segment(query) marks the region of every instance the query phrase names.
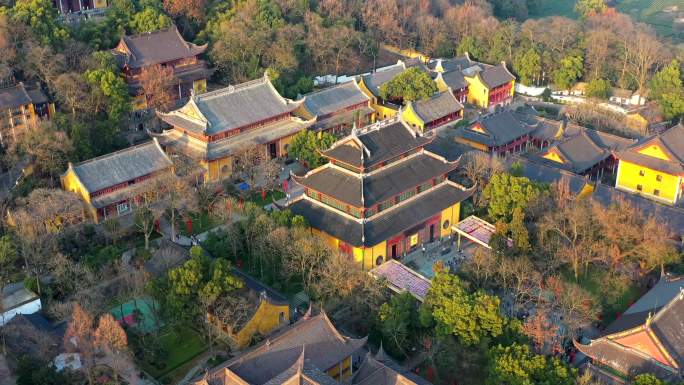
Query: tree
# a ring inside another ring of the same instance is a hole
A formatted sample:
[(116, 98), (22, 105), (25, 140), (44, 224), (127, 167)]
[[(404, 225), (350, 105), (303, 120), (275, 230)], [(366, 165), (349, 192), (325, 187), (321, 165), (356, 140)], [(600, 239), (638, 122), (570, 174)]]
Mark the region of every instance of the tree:
[(58, 19), (57, 9), (52, 4), (50, 0), (18, 0), (11, 11), (13, 19), (24, 24), (28, 25), (33, 37), (43, 44), (58, 47), (62, 45), (69, 36), (68, 30), (64, 27)]
[(51, 364), (37, 360), (33, 357), (26, 356), (19, 358), (18, 367), (16, 373), (17, 376), (16, 385), (62, 385), (75, 384), (79, 382), (70, 380), (66, 373), (57, 371)]
[(651, 374), (640, 374), (636, 376), (635, 375), (633, 384), (636, 385), (666, 385), (666, 383), (658, 378)]
[(461, 40), (458, 46), (456, 51), (458, 55), (464, 55), (466, 52), (473, 59), (478, 59), (483, 58), (486, 51), (482, 44), (478, 41), (472, 36), (468, 36)]
[(166, 196), (162, 203), (165, 205), (171, 228), (171, 239), (174, 240), (176, 236), (176, 223), (179, 215), (182, 216), (196, 210), (198, 206), (197, 200), (197, 196), (193, 190), (189, 180), (178, 176), (174, 174), (170, 174), (158, 183), (166, 186)]
[(636, 34), (625, 48), (626, 52), (626, 70), (634, 82), (637, 86), (637, 91), (640, 97), (643, 97), (645, 89), (654, 66), (662, 61), (664, 55), (663, 51), (664, 47), (652, 30), (645, 27), (638, 27)]
[(91, 314), (84, 310), (78, 303), (74, 303), (72, 307), (71, 319), (68, 322), (66, 331), (64, 335), (64, 346), (71, 351), (79, 352), (83, 366), (87, 374), (90, 383), (93, 384), (92, 374), (91, 370), (95, 364), (94, 359), (94, 337), (93, 332), (94, 320)]
[[(118, 124), (126, 115), (131, 109), (131, 102), (127, 86), (123, 78), (117, 71), (111, 62), (103, 61), (97, 69), (86, 71), (85, 76), (86, 80), (91, 86), (94, 92), (100, 92), (107, 100), (106, 107), (108, 116), (111, 121)], [(94, 54), (95, 59), (98, 60), (102, 57)]]
[(390, 100), (413, 101), (423, 99), (427, 99), (433, 95), (438, 91), (436, 84), (427, 73), (416, 67), (412, 67), (404, 71), (390, 81), (384, 84), (380, 88), (380, 94), (383, 99)]
[(311, 12), (307, 12), (305, 16), (305, 23), (307, 30), (306, 42), (314, 64), (314, 71), (317, 73), (334, 73), (337, 77), (343, 68), (348, 68), (352, 67), (358, 63), (358, 56), (355, 52), (356, 47), (359, 37), (359, 33), (345, 25), (336, 24), (326, 27), (321, 16)]
[(531, 181), (527, 178), (514, 176), (508, 173), (501, 173), (493, 175), (483, 192), (483, 198), (488, 205), (487, 207), (489, 216), (495, 221), (500, 220), (510, 221), (513, 212), (515, 208), (519, 208), (524, 211), (530, 203), (538, 198), (546, 189), (541, 185)]
[(415, 298), (408, 292), (392, 296), (389, 302), (382, 304), (380, 308), (379, 315), (380, 329), (384, 337), (390, 340), (395, 350), (406, 354), (404, 348), (411, 331), (410, 328), (415, 322), (416, 302)]
[(531, 85), (539, 82), (542, 69), (541, 62), (541, 57), (535, 49), (531, 48), (526, 51), (519, 53), (515, 58), (513, 62), (513, 70), (519, 75), (521, 83)]
[(464, 345), (472, 345), (480, 342), (483, 338), (500, 336), (503, 331), (504, 319), (499, 312), (500, 301), (498, 297), (487, 294), (480, 290), (470, 294), (464, 286), (463, 282), (456, 276), (440, 269), (432, 280), (432, 285), (420, 310), (421, 324), (426, 326), (435, 321), (437, 332), (442, 335), (455, 335)]
[(570, 369), (557, 358), (533, 354), (527, 345), (514, 344), (504, 347), (500, 345), (490, 349), (487, 376), (485, 383), (489, 385), (501, 384), (514, 385), (544, 385), (548, 384), (563, 385), (575, 385), (576, 370)]
[(303, 130), (296, 134), (293, 138), (288, 148), (288, 156), (291, 158), (298, 159), (307, 165), (311, 169), (321, 166), (325, 162), (325, 158), (320, 155), (319, 151), (328, 149), (335, 141), (335, 137), (328, 133), (322, 132), (324, 133), (317, 134), (309, 130)]
[(197, 21), (202, 21), (205, 16), (205, 0), (163, 0), (164, 7), (168, 13), (176, 17), (183, 16), (189, 19)]
[(530, 244), (528, 231), (524, 223), (525, 215), (521, 207), (516, 207), (513, 209), (512, 220), (508, 226), (508, 230), (510, 231), (512, 240), (515, 247), (519, 252), (525, 253), (531, 251), (531, 246)]
[(127, 335), (120, 325), (111, 314), (107, 313), (100, 316), (98, 325), (94, 332), (94, 343), (97, 348), (106, 352), (114, 352), (119, 353), (126, 349), (128, 344)]
[(156, 223), (159, 218), (157, 211), (152, 209), (146, 205), (142, 205), (135, 208), (134, 213), (134, 225), (143, 236), (144, 238), (144, 246), (146, 250), (149, 250), (149, 241), (151, 236), (155, 229)]
[(68, 161), (71, 157), (72, 149), (72, 143), (64, 132), (57, 129), (53, 124), (48, 122), (29, 127), (18, 139), (18, 147), (27, 154), (32, 157), (35, 170), (39, 176), (48, 177), (51, 187), (55, 185), (56, 178), (66, 169)]
[(650, 87), (652, 99), (658, 102), (666, 118), (672, 119), (684, 114), (684, 89), (683, 82), (684, 76), (682, 75), (680, 63), (676, 60), (674, 60), (653, 76)]
[(172, 106), (174, 101), (174, 97), (171, 90), (174, 78), (173, 72), (173, 68), (169, 67), (163, 67), (160, 65), (152, 65), (144, 68), (141, 72), (139, 82), (146, 100), (148, 108), (152, 108), (164, 112), (168, 111)]
[(139, 12), (135, 13), (130, 21), (129, 26), (132, 33), (139, 34), (137, 33), (151, 32), (166, 28), (172, 25), (171, 19), (155, 7), (147, 6)]
[(608, 8), (604, 0), (578, 0), (575, 6), (575, 12), (580, 15), (581, 18), (587, 18), (593, 15), (598, 14), (605, 12)]
[(555, 71), (553, 76), (554, 82), (560, 89), (570, 89), (578, 79), (582, 77), (583, 73), (583, 58), (580, 56), (567, 56), (561, 60), (561, 67)]
[(493, 175), (502, 172), (504, 169), (503, 165), (500, 159), (479, 151), (470, 151), (463, 155), (464, 161), (462, 170), (464, 174), (476, 187), (476, 191), (473, 195), (473, 205), (479, 205), (482, 198), (482, 191), (492, 176)]
[(609, 81), (604, 79), (594, 79), (587, 84), (586, 91), (586, 95), (589, 97), (595, 97), (601, 99), (606, 99), (610, 96), (611, 90), (611, 85)]

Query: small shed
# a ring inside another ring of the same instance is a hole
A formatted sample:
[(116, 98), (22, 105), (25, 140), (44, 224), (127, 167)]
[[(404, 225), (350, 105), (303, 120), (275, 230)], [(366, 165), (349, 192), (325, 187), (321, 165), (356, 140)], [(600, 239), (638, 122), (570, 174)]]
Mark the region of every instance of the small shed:
[(22, 282), (6, 285), (2, 291), (2, 301), (0, 304), (0, 326), (4, 326), (8, 322), (17, 315), (22, 314), (32, 314), (41, 310), (42, 304), (39, 296), (35, 293), (25, 288)]

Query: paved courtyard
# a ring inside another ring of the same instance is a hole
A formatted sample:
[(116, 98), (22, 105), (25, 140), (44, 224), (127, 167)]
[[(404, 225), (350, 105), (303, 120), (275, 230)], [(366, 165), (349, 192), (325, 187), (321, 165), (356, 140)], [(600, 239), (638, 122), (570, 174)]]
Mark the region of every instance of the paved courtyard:
[(399, 260), (409, 267), (417, 271), (428, 279), (432, 279), (434, 275), (433, 267), (436, 262), (441, 261), (444, 265), (449, 267), (452, 272), (458, 270), (461, 263), (472, 256), (477, 247), (481, 247), (474, 243), (463, 239), (461, 244), (462, 250), (458, 252), (455, 238), (435, 242), (425, 245), (425, 251), (420, 248)]

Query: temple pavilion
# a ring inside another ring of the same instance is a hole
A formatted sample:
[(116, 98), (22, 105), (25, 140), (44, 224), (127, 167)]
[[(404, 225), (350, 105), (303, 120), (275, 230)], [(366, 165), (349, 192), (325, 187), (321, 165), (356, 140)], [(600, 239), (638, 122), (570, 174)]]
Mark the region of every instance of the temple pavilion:
[(167, 113), (157, 112), (160, 119), (172, 127), (158, 135), (160, 142), (166, 149), (182, 153), (198, 162), (205, 170), (205, 181), (217, 181), (231, 176), (233, 168), (233, 157), (243, 151), (257, 147), (265, 160), (287, 156), (287, 147), (292, 137), (299, 132), (313, 125), (316, 119), (305, 120), (293, 114), (304, 101), (294, 101), (284, 98), (279, 94), (265, 74), (262, 78), (199, 95), (192, 95), (187, 103), (179, 109)]
[(363, 128), (353, 130), (351, 135), (340, 140), (322, 154), (330, 162), (301, 176), (294, 176), (295, 181), (304, 187), (305, 193), (290, 203), (289, 207), (294, 214), (303, 216), (315, 231), (324, 235), (332, 245), (348, 255), (367, 269), (416, 249), (421, 245), (451, 234), (451, 224), (459, 221), (460, 203), (471, 195), (472, 191), (448, 179), (448, 175), (458, 167), (460, 159), (450, 161), (425, 149), (436, 137), (421, 135), (398, 116)]

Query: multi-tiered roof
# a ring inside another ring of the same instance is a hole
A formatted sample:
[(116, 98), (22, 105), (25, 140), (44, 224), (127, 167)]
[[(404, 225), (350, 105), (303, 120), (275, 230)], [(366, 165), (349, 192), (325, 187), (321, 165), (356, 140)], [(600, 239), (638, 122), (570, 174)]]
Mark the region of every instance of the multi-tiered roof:
[(458, 167), (459, 160), (451, 161), (424, 149), (426, 145), (432, 142), (435, 136), (421, 136), (398, 118), (377, 123), (354, 132), (321, 154), (331, 161), (301, 177), (294, 176), (295, 180), (305, 188), (305, 195), (290, 205), (291, 212), (305, 217), (313, 227), (356, 247), (374, 245), (400, 232), (407, 230), (470, 196), (471, 191), (448, 180), (447, 175)]

